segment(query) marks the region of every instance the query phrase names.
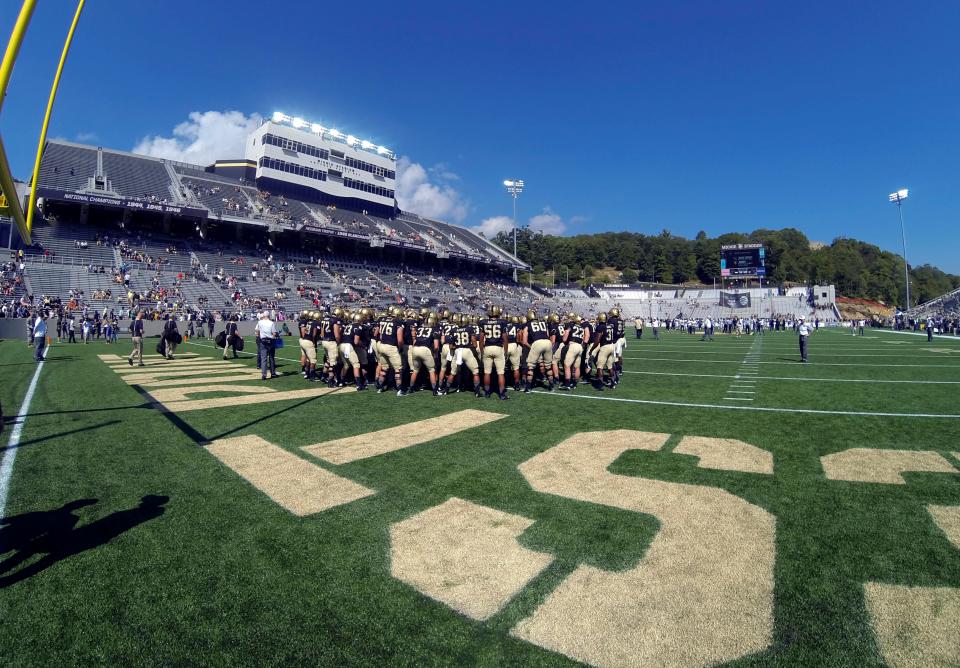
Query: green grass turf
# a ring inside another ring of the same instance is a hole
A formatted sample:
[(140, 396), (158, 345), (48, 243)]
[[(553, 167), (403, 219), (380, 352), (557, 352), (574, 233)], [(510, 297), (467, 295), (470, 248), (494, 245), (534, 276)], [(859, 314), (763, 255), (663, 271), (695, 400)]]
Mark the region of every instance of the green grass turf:
[[(569, 665), (574, 662), (507, 635), (580, 563), (621, 570), (636, 565), (660, 526), (656, 518), (533, 492), (518, 472), (517, 465), (577, 432), (620, 428), (740, 439), (774, 453), (774, 476), (698, 469), (694, 458), (670, 454), (677, 437), (661, 452), (628, 451), (611, 467), (614, 473), (717, 486), (766, 509), (777, 517), (774, 639), (769, 651), (737, 661), (735, 665), (882, 665), (862, 597), (864, 581), (960, 587), (960, 552), (947, 541), (923, 508), (928, 504), (960, 505), (960, 474), (907, 474), (908, 486), (826, 481), (818, 457), (857, 446), (957, 452), (960, 420), (735, 410), (722, 408), (732, 378), (653, 374), (736, 375), (748, 350), (759, 353), (757, 392), (751, 406), (838, 411), (960, 414), (960, 362), (960, 341), (873, 333), (860, 339), (829, 331), (812, 337), (810, 365), (801, 365), (792, 333), (701, 342), (684, 334), (664, 332), (660, 341), (628, 339), (625, 366), (625, 379), (616, 391), (514, 395), (512, 402), (484, 401), (462, 394), (437, 399), (424, 392), (403, 399), (369, 392), (167, 415), (154, 409), (95, 355), (127, 351), (126, 345), (54, 345), (43, 370), (16, 459), (6, 517), (53, 510), (78, 499), (96, 500), (76, 511), (78, 528), (101, 519), (88, 538), (64, 536), (78, 551), (25, 578), (10, 562), (0, 565), (0, 646), (6, 665), (96, 664)], [(524, 546), (556, 555), (555, 562), (487, 623), (470, 621), (390, 577), (388, 526), (454, 496), (536, 520), (520, 540)], [(213, 458), (197, 441), (253, 433), (376, 491), (376, 495), (305, 518), (294, 517)], [(506, 413), (510, 417), (434, 442), (340, 466), (319, 462), (298, 449), (310, 443), (372, 431), (471, 407)], [(31, 352), (22, 342), (0, 342), (0, 397), (7, 417), (16, 412), (34, 370)], [(169, 496), (162, 514), (123, 525), (114, 514), (135, 508), (144, 495)], [(276, 389), (304, 388), (295, 362), (279, 360), (290, 375), (271, 382)], [(697, 403), (722, 407), (704, 408), (612, 401), (608, 399)], [(835, 382), (851, 379), (949, 382), (885, 384)], [(184, 349), (214, 356), (203, 340)], [(6, 550), (12, 536), (6, 526), (0, 532)], [(771, 381), (763, 376), (812, 379)], [(293, 359), (294, 347), (278, 352)]]

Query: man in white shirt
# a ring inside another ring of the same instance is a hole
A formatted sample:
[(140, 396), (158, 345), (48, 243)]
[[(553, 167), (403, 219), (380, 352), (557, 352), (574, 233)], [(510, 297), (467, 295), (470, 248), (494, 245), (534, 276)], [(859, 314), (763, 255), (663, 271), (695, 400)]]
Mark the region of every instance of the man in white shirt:
[(808, 338), (812, 331), (812, 329), (805, 321), (802, 317), (798, 319), (798, 325), (797, 329), (799, 336), (799, 342), (801, 358), (802, 363), (807, 363), (808, 359)]
[(708, 317), (703, 321), (703, 326), (704, 332), (701, 341), (706, 341), (709, 337), (710, 342), (714, 340), (713, 333), (713, 321)]
[(271, 321), (267, 312), (261, 312), (259, 320), (255, 328), (255, 331), (261, 353), (260, 356), (260, 364), (262, 380), (266, 380), (269, 369), (271, 379), (277, 377), (275, 366), (275, 340), (278, 336), (276, 327), (273, 321)]
[(45, 350), (47, 329), (46, 320), (46, 315), (38, 309), (36, 318), (33, 325), (33, 340), (36, 347), (35, 360), (41, 363), (45, 358)]

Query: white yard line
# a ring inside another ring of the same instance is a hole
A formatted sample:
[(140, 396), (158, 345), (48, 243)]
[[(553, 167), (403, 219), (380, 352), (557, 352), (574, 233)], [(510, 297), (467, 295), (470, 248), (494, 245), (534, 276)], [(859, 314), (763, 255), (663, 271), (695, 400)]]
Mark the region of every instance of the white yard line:
[[(880, 368), (951, 368), (960, 369), (960, 365), (954, 364), (876, 364), (846, 363), (813, 362), (806, 366), (846, 366)], [(624, 356), (624, 359), (629, 359), (645, 361), (663, 361), (687, 363), (712, 363), (735, 364), (740, 361), (735, 359), (717, 360), (689, 359), (675, 358), (654, 358), (646, 357)], [(795, 361), (762, 361), (758, 364), (779, 365), (800, 365), (799, 359)]]
[(44, 362), (37, 363), (36, 369), (14, 422), (0, 466), (0, 520), (4, 517), (14, 463), (19, 447), (22, 432)]
[[(826, 382), (871, 383), (882, 384), (960, 384), (960, 381), (918, 380), (872, 379), (860, 379), (804, 377), (757, 376), (758, 379), (771, 380)], [(640, 371), (625, 370), (623, 373), (633, 374), (663, 376), (697, 377), (702, 378), (738, 378), (738, 375), (710, 374), (697, 374), (666, 372)], [(752, 380), (748, 382), (756, 382)]]
[(734, 410), (762, 412), (850, 416), (859, 417), (892, 417), (915, 418), (944, 419), (960, 419), (960, 414), (906, 413), (831, 410), (730, 405), (634, 399), (594, 395), (548, 392), (544, 390), (536, 390), (532, 393), (537, 396), (543, 396), (590, 400), (610, 401), (646, 405), (653, 405), (703, 409)]

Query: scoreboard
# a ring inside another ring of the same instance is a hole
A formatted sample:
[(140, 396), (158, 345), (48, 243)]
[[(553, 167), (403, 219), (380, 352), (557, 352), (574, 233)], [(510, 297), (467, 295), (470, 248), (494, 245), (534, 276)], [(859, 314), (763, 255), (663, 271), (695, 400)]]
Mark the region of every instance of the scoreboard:
[(765, 264), (765, 248), (760, 244), (735, 244), (721, 246), (721, 257), (720, 264), (722, 277), (765, 277), (766, 273)]

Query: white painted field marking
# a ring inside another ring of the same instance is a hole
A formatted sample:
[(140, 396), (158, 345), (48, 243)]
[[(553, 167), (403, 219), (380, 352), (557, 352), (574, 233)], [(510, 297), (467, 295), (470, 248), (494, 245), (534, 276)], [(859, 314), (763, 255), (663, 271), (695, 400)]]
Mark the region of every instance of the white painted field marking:
[(854, 411), (816, 409), (745, 406), (653, 400), (634, 399), (604, 396), (596, 396), (581, 394), (577, 395), (566, 393), (562, 394), (543, 390), (534, 390), (532, 394), (539, 396), (545, 396), (630, 403), (645, 405), (655, 405), (688, 408), (703, 408), (725, 410), (737, 410), (763, 412), (829, 415), (840, 415), (861, 417), (895, 417), (941, 419), (960, 419), (960, 414), (909, 413)]
[(44, 362), (40, 361), (37, 366), (14, 422), (0, 466), (0, 519), (4, 518), (5, 508), (9, 493), (9, 487), (15, 460), (19, 446), (23, 428)]
[[(791, 377), (769, 376), (758, 376), (759, 379), (770, 380), (808, 381), (819, 382), (841, 382), (864, 383), (893, 384), (960, 384), (960, 381), (918, 380), (872, 379), (823, 378), (819, 377)], [(714, 378), (738, 378), (738, 375), (718, 374), (696, 374), (669, 372), (639, 371), (625, 370), (621, 373), (645, 375)]]
[(394, 427), (349, 437), (331, 440), (302, 447), (305, 451), (317, 457), (334, 464), (344, 464), (410, 447), (456, 434), (507, 417), (506, 414), (471, 409), (467, 409), (436, 417), (407, 423)]
[[(960, 365), (954, 364), (880, 364), (815, 362), (806, 366), (847, 366), (877, 368), (945, 368), (960, 369)], [(624, 359), (632, 359), (644, 361), (661, 361), (704, 364), (705, 363), (735, 364), (739, 361), (728, 359), (722, 360), (714, 360), (671, 358), (657, 358), (624, 356)], [(762, 361), (758, 364), (777, 365), (799, 365), (800, 361)]]

